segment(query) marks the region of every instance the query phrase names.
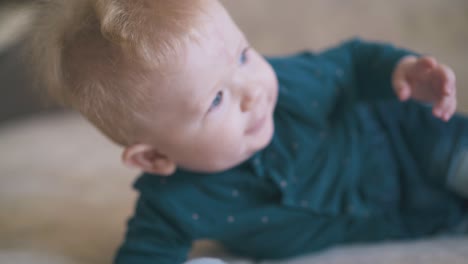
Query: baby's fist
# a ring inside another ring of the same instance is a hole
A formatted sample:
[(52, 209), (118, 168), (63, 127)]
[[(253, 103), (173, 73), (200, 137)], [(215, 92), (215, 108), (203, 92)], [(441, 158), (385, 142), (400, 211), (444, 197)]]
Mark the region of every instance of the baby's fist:
[(405, 101), (411, 98), (419, 101), (433, 105), (433, 114), (437, 117), (447, 121), (452, 117), (456, 110), (457, 105), (456, 92), (456, 79), (453, 70), (449, 67), (443, 64), (438, 63), (437, 60), (431, 57), (422, 57), (408, 56), (400, 60), (393, 74), (393, 85), (396, 93), (400, 100)]

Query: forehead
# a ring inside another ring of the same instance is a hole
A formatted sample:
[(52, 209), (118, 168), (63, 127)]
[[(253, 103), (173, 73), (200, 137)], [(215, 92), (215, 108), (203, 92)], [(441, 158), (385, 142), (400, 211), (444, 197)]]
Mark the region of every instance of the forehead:
[(198, 74), (204, 70), (209, 70), (212, 75), (223, 66), (230, 64), (235, 61), (237, 50), (240, 43), (244, 38), (242, 33), (226, 11), (217, 1), (210, 1), (210, 4), (205, 8), (205, 12), (202, 16), (200, 29), (200, 37), (195, 41), (187, 45), (185, 54), (183, 73), (192, 73), (195, 68)]
[(211, 95), (209, 93), (228, 73), (236, 63), (237, 52), (240, 44), (244, 39), (242, 32), (240, 31), (222, 6), (213, 1), (214, 4), (210, 4), (203, 15), (199, 30), (198, 37), (194, 40), (187, 43), (182, 49), (179, 60), (173, 64), (177, 65), (167, 77), (167, 84), (169, 88), (165, 89), (171, 99), (165, 101), (172, 104), (176, 103), (181, 108), (186, 108), (190, 111), (195, 111), (199, 109), (205, 101), (210, 99), (203, 97)]

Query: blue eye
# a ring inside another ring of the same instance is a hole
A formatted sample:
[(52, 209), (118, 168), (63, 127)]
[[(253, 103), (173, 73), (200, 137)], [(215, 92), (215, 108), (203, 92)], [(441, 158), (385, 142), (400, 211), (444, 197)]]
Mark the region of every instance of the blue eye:
[(211, 111), (212, 110), (217, 107), (222, 103), (223, 97), (223, 92), (221, 91), (219, 91), (216, 96), (211, 105), (209, 110)]
[(248, 54), (249, 48), (247, 48), (243, 50), (239, 59), (240, 66), (241, 65), (243, 65), (247, 63), (248, 61)]

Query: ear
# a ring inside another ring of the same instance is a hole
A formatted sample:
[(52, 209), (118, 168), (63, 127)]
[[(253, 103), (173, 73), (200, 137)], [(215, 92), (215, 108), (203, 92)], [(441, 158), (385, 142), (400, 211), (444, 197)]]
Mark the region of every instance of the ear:
[(122, 155), (122, 159), (125, 165), (143, 170), (143, 171), (156, 174), (163, 176), (169, 176), (175, 172), (177, 166), (174, 161), (173, 161), (163, 154), (157, 151), (154, 147), (144, 144), (137, 144), (127, 147), (126, 147)]

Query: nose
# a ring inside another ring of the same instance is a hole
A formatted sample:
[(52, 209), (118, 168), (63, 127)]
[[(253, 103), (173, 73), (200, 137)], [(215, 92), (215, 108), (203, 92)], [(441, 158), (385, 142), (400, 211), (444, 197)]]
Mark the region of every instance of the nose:
[(242, 98), (241, 107), (241, 111), (243, 112), (247, 112), (251, 110), (254, 106), (258, 102), (261, 95), (261, 88), (256, 86), (252, 87), (246, 87)]

